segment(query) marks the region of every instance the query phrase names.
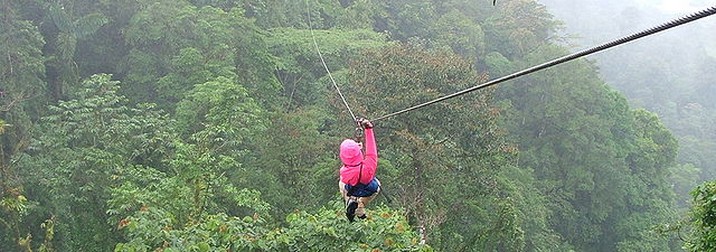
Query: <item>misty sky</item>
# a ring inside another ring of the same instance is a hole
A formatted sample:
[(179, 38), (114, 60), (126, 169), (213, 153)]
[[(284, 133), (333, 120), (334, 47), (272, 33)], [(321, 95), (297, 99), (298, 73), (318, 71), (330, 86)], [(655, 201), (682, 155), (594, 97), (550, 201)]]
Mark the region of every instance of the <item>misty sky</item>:
[(716, 1), (712, 0), (708, 1), (679, 0), (678, 0), (642, 0), (641, 2), (648, 4), (653, 4), (653, 2), (659, 2), (656, 4), (657, 8), (666, 13), (672, 14), (676, 14), (689, 13), (703, 9), (709, 6), (716, 6)]
[[(550, 11), (556, 18), (565, 22), (566, 33), (580, 38), (575, 49), (599, 44), (604, 42), (658, 25), (663, 23), (716, 5), (716, 0), (626, 0), (622, 1), (614, 0), (607, 1), (587, 0), (537, 0), (547, 6)], [(712, 16), (672, 30), (663, 35), (657, 35), (647, 41), (651, 43), (667, 43), (682, 44), (686, 47), (692, 47), (697, 46), (689, 43), (697, 43), (705, 47), (706, 53), (716, 58), (716, 33), (712, 32), (716, 27), (716, 16)], [(683, 41), (668, 41), (667, 37), (694, 38), (685, 45)], [(621, 50), (617, 48), (611, 51)]]

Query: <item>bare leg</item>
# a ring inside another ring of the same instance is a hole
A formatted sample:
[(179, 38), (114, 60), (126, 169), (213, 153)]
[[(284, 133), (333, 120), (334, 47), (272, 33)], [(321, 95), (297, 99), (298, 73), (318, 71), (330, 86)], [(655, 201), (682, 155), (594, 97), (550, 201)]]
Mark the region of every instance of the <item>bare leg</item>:
[(356, 210), (356, 216), (363, 217), (365, 216), (365, 207), (374, 199), (375, 199), (380, 191), (380, 181), (378, 181), (379, 186), (377, 191), (375, 193), (368, 197), (362, 197), (358, 198), (358, 207)]
[(350, 198), (347, 195), (348, 192), (347, 191), (345, 188), (345, 185), (347, 185), (339, 180), (339, 184), (338, 182), (339, 187), (339, 191), (340, 191), (342, 196), (345, 202), (346, 201)]
[(356, 197), (348, 196), (348, 192), (345, 188), (345, 183), (339, 181), (339, 189), (344, 200), (344, 202), (346, 206), (346, 216), (350, 222), (354, 222), (355, 213), (358, 203)]

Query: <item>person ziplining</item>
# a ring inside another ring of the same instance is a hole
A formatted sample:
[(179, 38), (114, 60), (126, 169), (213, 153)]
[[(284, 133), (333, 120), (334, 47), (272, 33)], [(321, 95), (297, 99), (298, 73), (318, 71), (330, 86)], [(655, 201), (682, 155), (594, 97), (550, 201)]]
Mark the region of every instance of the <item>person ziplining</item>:
[(307, 1), (306, 2), (308, 9), (308, 21), (314, 46), (324, 68), (328, 74), (329, 78), (354, 122), (358, 124), (357, 132), (362, 131), (364, 135), (365, 143), (365, 156), (363, 153), (362, 144), (352, 139), (345, 139), (341, 144), (339, 150), (339, 157), (342, 163), (340, 170), (339, 183), (339, 190), (345, 203), (346, 208), (345, 213), (348, 220), (352, 223), (356, 216), (361, 219), (368, 218), (365, 209), (366, 205), (375, 198), (380, 190), (381, 185), (379, 181), (375, 176), (377, 168), (377, 147), (373, 131), (373, 123), (365, 119), (358, 119), (352, 111), (340, 89), (334, 79), (324, 59), (317, 42), (312, 27), (310, 15), (310, 8)]
[(343, 166), (340, 169), (339, 186), (339, 190), (344, 200), (346, 207), (346, 216), (350, 222), (353, 222), (355, 217), (362, 219), (367, 218), (365, 207), (377, 196), (380, 191), (380, 182), (375, 176), (377, 169), (378, 154), (377, 153), (377, 146), (373, 130), (373, 125), (370, 121), (363, 119), (357, 119), (360, 128), (364, 129), (365, 147), (365, 155), (361, 143), (351, 139), (345, 139), (341, 144), (339, 150), (339, 156)]

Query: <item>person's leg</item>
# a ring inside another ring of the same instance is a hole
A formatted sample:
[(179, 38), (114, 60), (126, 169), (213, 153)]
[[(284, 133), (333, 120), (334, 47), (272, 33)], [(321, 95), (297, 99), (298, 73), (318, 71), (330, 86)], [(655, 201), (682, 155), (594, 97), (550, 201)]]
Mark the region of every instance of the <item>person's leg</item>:
[(339, 180), (339, 189), (346, 205), (346, 216), (351, 223), (354, 219), (356, 210), (358, 206), (358, 202), (356, 198), (348, 196), (348, 192), (345, 187), (347, 185)]
[(345, 202), (347, 202), (349, 198), (347, 195), (348, 192), (347, 191), (345, 187), (346, 184), (339, 180), (339, 190)]
[(366, 217), (365, 208), (373, 199), (375, 199), (380, 191), (380, 182), (376, 180), (378, 183), (378, 187), (375, 193), (374, 193), (370, 196), (366, 197), (362, 197), (358, 198), (358, 205), (355, 214), (357, 216), (360, 218), (364, 218)]

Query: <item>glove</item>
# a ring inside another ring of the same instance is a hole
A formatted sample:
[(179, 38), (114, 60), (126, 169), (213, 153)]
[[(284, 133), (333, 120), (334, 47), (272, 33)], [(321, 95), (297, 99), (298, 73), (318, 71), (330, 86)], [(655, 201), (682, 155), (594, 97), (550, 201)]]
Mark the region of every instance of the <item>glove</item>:
[(373, 128), (373, 123), (366, 119), (365, 119), (362, 118), (358, 120), (361, 126), (367, 129)]

